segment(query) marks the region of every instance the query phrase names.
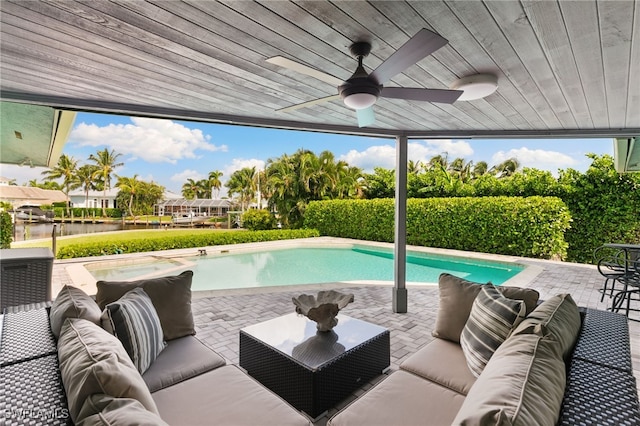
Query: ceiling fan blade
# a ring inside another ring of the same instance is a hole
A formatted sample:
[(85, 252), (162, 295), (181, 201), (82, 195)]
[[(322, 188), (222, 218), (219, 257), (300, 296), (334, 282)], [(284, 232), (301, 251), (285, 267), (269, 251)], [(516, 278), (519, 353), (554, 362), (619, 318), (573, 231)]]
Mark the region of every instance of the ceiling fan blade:
[(448, 40), (431, 31), (423, 28), (374, 70), (369, 76), (376, 80), (378, 84), (383, 84), (389, 80), (394, 76), (447, 44)]
[(443, 103), (453, 103), (462, 95), (463, 91), (458, 90), (440, 89), (414, 88), (384, 87), (381, 92), (380, 96), (384, 98), (389, 98), (409, 100), (423, 101)]
[(371, 125), (375, 123), (375, 114), (372, 106), (362, 109), (356, 110), (358, 122), (358, 127), (365, 127)]
[(327, 102), (338, 99), (340, 99), (340, 95), (334, 95), (321, 98), (290, 106), (276, 110), (276, 111), (281, 112), (288, 112), (322, 103)]
[(276, 56), (265, 60), (269, 63), (283, 67), (315, 78), (333, 85), (337, 87), (343, 84), (343, 80), (294, 61), (280, 56)]

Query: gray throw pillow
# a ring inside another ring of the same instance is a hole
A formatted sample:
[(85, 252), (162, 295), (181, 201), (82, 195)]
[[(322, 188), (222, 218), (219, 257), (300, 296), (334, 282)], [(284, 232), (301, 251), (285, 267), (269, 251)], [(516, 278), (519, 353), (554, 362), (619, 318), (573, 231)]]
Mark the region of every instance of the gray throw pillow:
[[(469, 316), (474, 301), (484, 284), (469, 281), (443, 272), (439, 278), (439, 305), (435, 327), (432, 336), (458, 343), (460, 342), (460, 336)], [(539, 298), (539, 293), (533, 289), (504, 286), (497, 286), (498, 290), (507, 298), (525, 301), (527, 315), (535, 309)]]
[(116, 301), (129, 291), (141, 286), (151, 299), (161, 323), (165, 340), (171, 340), (181, 337), (195, 334), (195, 329), (191, 305), (191, 287), (193, 271), (185, 271), (178, 275), (135, 281), (97, 281), (97, 288), (96, 301), (101, 311), (108, 304)]
[(121, 342), (137, 369), (141, 374), (145, 372), (167, 344), (163, 340), (163, 334), (159, 318), (150, 298), (142, 288), (138, 287), (130, 291), (117, 301), (106, 305), (102, 318), (104, 328), (116, 336)]
[(510, 299), (504, 296), (492, 285), (484, 285), (473, 304), (470, 315), (461, 335), (460, 344), (471, 372), (477, 377), (481, 374), (485, 366), (494, 353), (507, 338), (512, 331), (525, 317), (525, 305), (523, 301)]
[(566, 367), (564, 361), (558, 355), (558, 342), (550, 336), (544, 337), (537, 334), (513, 334), (500, 346), (468, 393), (454, 420), (451, 424), (456, 425), (557, 425), (566, 384)]
[(101, 310), (93, 299), (82, 290), (73, 286), (65, 285), (55, 298), (50, 310), (49, 319), (52, 332), (57, 339), (60, 335), (60, 331), (64, 322), (68, 318), (78, 318), (85, 319), (95, 324), (100, 325)]

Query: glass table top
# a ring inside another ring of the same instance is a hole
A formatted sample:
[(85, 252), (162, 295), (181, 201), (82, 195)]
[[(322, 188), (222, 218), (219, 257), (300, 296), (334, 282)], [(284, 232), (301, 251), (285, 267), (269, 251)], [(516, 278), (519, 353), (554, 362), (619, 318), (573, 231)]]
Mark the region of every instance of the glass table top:
[(316, 368), (345, 352), (387, 331), (385, 328), (341, 314), (337, 315), (338, 323), (332, 331), (326, 332), (317, 331), (315, 322), (297, 313), (293, 313), (243, 328), (241, 331), (303, 364), (310, 368)]

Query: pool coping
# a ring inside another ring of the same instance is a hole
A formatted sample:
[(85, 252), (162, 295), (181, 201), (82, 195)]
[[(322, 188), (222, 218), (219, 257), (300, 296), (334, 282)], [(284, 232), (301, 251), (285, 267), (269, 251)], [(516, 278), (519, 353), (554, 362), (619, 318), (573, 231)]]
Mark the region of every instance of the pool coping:
[[(131, 263), (137, 260), (153, 258), (164, 258), (176, 261), (183, 257), (193, 257), (201, 254), (203, 249), (207, 255), (251, 252), (258, 250), (270, 250), (307, 247), (326, 248), (350, 248), (355, 246), (390, 249), (394, 249), (394, 243), (376, 242), (334, 237), (314, 237), (308, 238), (224, 245), (195, 248), (167, 250), (160, 251), (58, 260), (55, 262), (63, 265), (74, 286), (82, 289), (88, 294), (95, 294), (97, 281), (84, 265), (102, 262), (115, 262), (120, 261)], [(506, 281), (501, 285), (527, 287), (543, 271), (543, 267), (524, 262), (532, 259), (514, 256), (492, 254), (437, 248), (407, 245), (407, 252), (419, 252), (429, 254), (459, 257), (503, 263), (516, 264), (525, 268), (520, 273)], [(234, 289), (206, 290), (193, 291), (193, 298), (199, 299), (204, 297), (261, 293), (266, 292), (299, 291), (320, 286), (324, 289), (337, 288), (347, 285), (379, 285), (393, 287), (393, 281), (382, 281), (364, 280), (311, 284), (257, 287)], [(176, 267), (127, 279), (129, 281), (167, 275), (182, 269), (186, 266), (182, 264)], [(407, 287), (424, 286), (434, 286), (438, 283), (407, 282)], [(60, 289), (54, 289), (55, 295)]]

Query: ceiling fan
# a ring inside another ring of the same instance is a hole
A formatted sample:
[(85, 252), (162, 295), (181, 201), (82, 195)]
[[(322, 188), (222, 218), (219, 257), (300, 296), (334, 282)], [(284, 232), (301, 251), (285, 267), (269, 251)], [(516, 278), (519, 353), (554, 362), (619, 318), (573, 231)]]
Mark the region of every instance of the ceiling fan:
[(379, 97), (419, 101), (446, 103), (454, 103), (464, 91), (459, 90), (416, 88), (386, 87), (382, 85), (399, 73), (447, 44), (448, 40), (426, 29), (422, 29), (369, 74), (363, 67), (363, 59), (371, 52), (371, 44), (364, 41), (355, 42), (350, 47), (350, 52), (358, 61), (358, 67), (352, 76), (345, 81), (292, 60), (279, 56), (268, 58), (267, 62), (307, 75), (337, 86), (338, 94), (313, 100), (283, 108), (277, 111), (286, 112), (342, 98), (345, 105), (357, 112), (358, 126), (363, 127), (373, 124), (376, 119), (372, 108)]

